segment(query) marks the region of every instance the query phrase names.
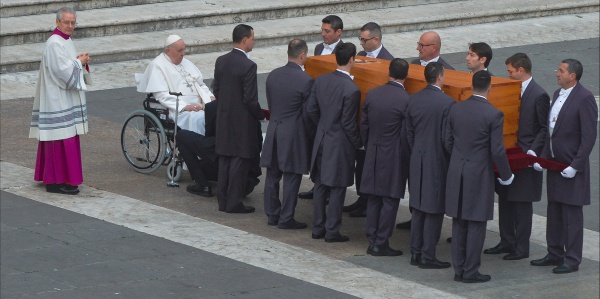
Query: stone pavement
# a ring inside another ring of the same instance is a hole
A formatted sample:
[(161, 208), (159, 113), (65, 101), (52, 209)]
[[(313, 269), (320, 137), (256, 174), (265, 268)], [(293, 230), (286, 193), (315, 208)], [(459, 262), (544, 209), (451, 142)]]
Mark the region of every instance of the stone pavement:
[[(310, 230), (284, 231), (266, 226), (266, 218), (262, 212), (262, 184), (244, 201), (257, 207), (257, 212), (249, 215), (230, 215), (217, 212), (215, 199), (200, 198), (187, 193), (183, 188), (190, 180), (187, 172), (182, 179), (182, 189), (167, 188), (164, 168), (150, 175), (136, 174), (125, 162), (119, 146), (120, 129), (126, 113), (141, 108), (141, 98), (133, 88), (132, 73), (143, 71), (147, 60), (129, 64), (98, 65), (98, 78), (103, 81), (94, 88), (107, 88), (88, 93), (91, 134), (82, 137), (85, 183), (79, 196), (68, 197), (45, 193), (42, 185), (32, 181), (32, 169), (35, 163), (36, 141), (26, 139), (31, 105), (31, 87), (22, 83), (38, 74), (14, 74), (9, 82), (3, 74), (0, 128), (0, 184), (1, 298), (13, 298), (35, 293), (37, 298), (105, 298), (111, 296), (134, 298), (279, 298), (286, 296), (293, 298), (343, 298), (353, 296), (365, 298), (426, 298), (439, 297), (496, 298), (599, 298), (598, 210), (598, 140), (591, 158), (593, 172), (592, 195), (593, 205), (585, 207), (585, 239), (584, 260), (578, 272), (567, 275), (553, 275), (547, 267), (531, 267), (527, 260), (508, 262), (497, 256), (483, 255), (481, 273), (492, 274), (492, 281), (484, 284), (468, 285), (452, 281), (453, 270), (422, 270), (409, 266), (409, 236), (407, 231), (395, 230), (391, 246), (404, 250), (405, 256), (379, 258), (365, 255), (364, 219), (343, 217), (342, 232), (351, 236), (351, 241), (343, 244), (330, 244), (310, 239)], [(584, 64), (583, 84), (598, 96), (598, 13), (578, 16), (566, 16), (442, 29), (444, 58), (460, 70), (464, 70), (464, 58), (467, 41), (489, 41), (495, 51), (491, 69), (497, 75), (504, 75), (503, 60), (518, 50), (532, 55), (536, 80), (550, 93), (557, 88), (553, 73), (560, 60), (567, 57), (579, 58)], [(252, 55), (260, 67), (261, 102), (264, 106), (264, 80), (268, 72), (285, 61), (283, 46), (253, 50)], [(532, 236), (531, 260), (545, 255), (545, 199), (535, 205), (534, 229)], [(402, 57), (414, 57), (413, 45), (421, 31), (384, 36), (384, 44), (399, 45), (393, 53)], [(189, 56), (201, 60), (200, 68), (208, 79), (212, 73), (212, 64), (219, 53)], [(298, 220), (311, 223), (311, 201), (299, 200), (296, 214)], [(491, 247), (498, 242), (497, 221), (489, 221), (485, 247)], [(443, 260), (450, 260), (450, 245), (442, 240), (438, 245), (438, 257)], [(403, 199), (397, 221), (406, 220), (410, 216)], [(443, 240), (450, 235), (450, 221), (446, 218), (442, 234)], [(356, 195), (349, 190), (347, 202), (355, 201)], [(12, 82), (19, 90), (15, 93), (5, 83)], [(303, 189), (311, 185), (304, 180)]]

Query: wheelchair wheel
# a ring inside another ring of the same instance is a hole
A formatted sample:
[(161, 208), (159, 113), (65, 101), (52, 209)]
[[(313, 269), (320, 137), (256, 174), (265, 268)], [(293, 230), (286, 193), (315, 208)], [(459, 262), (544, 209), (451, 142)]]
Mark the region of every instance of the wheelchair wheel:
[(167, 176), (170, 181), (172, 179), (172, 175), (173, 167), (175, 167), (175, 172), (173, 177), (173, 181), (176, 182), (178, 182), (181, 178), (183, 172), (183, 168), (181, 163), (176, 161), (170, 162), (167, 168)]
[(121, 144), (123, 153), (126, 159), (135, 171), (143, 173), (151, 173), (157, 170), (163, 164), (167, 150), (167, 140), (164, 129), (158, 118), (148, 111), (142, 110), (131, 112), (127, 118), (122, 129), (121, 136)]

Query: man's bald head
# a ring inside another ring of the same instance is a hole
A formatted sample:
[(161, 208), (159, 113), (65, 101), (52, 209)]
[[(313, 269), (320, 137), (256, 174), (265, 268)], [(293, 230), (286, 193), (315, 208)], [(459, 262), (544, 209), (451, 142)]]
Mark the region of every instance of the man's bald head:
[(429, 31), (422, 34), (420, 38), (417, 47), (418, 52), (419, 50), (419, 57), (421, 60), (428, 61), (440, 55), (441, 43), (441, 39), (439, 35), (434, 31)]

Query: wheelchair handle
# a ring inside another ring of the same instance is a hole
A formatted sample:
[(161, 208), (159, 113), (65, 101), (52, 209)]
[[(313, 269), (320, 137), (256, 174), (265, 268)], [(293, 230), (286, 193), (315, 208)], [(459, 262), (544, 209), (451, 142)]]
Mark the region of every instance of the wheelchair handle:
[(180, 92), (173, 92), (169, 91), (169, 94), (172, 95), (176, 96), (180, 96), (183, 94)]

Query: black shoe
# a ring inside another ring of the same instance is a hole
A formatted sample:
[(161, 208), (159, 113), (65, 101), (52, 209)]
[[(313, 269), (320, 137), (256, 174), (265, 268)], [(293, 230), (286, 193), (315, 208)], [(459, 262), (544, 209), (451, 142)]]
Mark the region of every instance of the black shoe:
[(495, 254), (508, 253), (512, 253), (515, 251), (509, 248), (505, 247), (504, 247), (499, 244), (491, 248), (486, 249), (482, 252), (485, 254)]
[(443, 269), (448, 268), (452, 265), (448, 262), (444, 262), (440, 261), (435, 258), (433, 260), (429, 260), (424, 258), (420, 258), (419, 268), (424, 269)]
[(503, 259), (504, 260), (519, 260), (530, 257), (528, 252), (521, 252), (515, 251), (517, 252), (514, 252), (504, 256)]
[(242, 204), (237, 208), (233, 210), (229, 211), (224, 211), (227, 213), (238, 213), (242, 214), (247, 213), (251, 213), (255, 211), (255, 208), (251, 206), (246, 206)]
[(279, 221), (279, 217), (273, 216), (269, 216), (268, 219), (268, 225), (271, 226), (277, 226)]
[(419, 265), (421, 258), (421, 254), (416, 254), (412, 253), (411, 256), (410, 265), (417, 266)]
[(366, 209), (366, 201), (361, 195), (355, 202), (348, 206), (344, 206), (342, 210), (344, 212), (351, 212), (356, 210), (360, 208)]
[(458, 282), (462, 282), (463, 276), (459, 274), (455, 274), (454, 277), (454, 281)]
[(312, 233), (312, 239), (321, 239), (325, 237), (325, 233), (320, 234), (316, 234)]
[(204, 197), (212, 197), (213, 195), (212, 191), (210, 186), (202, 186), (197, 183), (193, 184), (191, 184), (186, 187), (186, 191), (190, 193)]
[(446, 239), (447, 243), (451, 243), (452, 241), (452, 237), (449, 237)]
[(486, 282), (491, 280), (491, 276), (489, 275), (482, 274), (478, 272), (472, 277), (464, 277), (463, 275), (462, 282), (465, 283), (481, 283)]
[(65, 184), (46, 184), (46, 191), (50, 193), (54, 193), (70, 195), (75, 195), (79, 193), (79, 190), (77, 186), (73, 186)]
[(555, 260), (551, 259), (547, 254), (545, 257), (541, 259), (529, 261), (532, 266), (559, 266), (564, 263), (563, 262), (559, 260)]
[(359, 207), (359, 208), (351, 212), (350, 212), (349, 216), (352, 217), (366, 217), (366, 207)]
[(307, 224), (305, 223), (298, 222), (294, 219), (291, 219), (291, 220), (285, 223), (279, 223), (278, 226), (279, 229), (302, 229), (307, 228)]
[(373, 245), (370, 244), (366, 252), (367, 254), (371, 254), (373, 249)]
[(331, 237), (327, 238), (326, 236), (325, 241), (325, 242), (329, 243), (344, 242), (350, 241), (348, 240), (351, 239), (347, 236), (344, 236), (339, 234), (338, 235)]
[(373, 244), (372, 249), (370, 254), (373, 256), (399, 256), (403, 254), (404, 253), (400, 250), (395, 250), (388, 246), (380, 246), (374, 245)]
[(553, 273), (556, 274), (565, 274), (574, 272), (578, 271), (578, 268), (569, 266), (566, 264), (562, 264), (552, 270)]
[(313, 199), (314, 193), (313, 189), (310, 189), (312, 190), (306, 192), (302, 192), (298, 193), (298, 197), (302, 199)]
[(409, 219), (409, 221), (398, 223), (396, 226), (397, 229), (410, 229), (411, 227), (411, 222)]

